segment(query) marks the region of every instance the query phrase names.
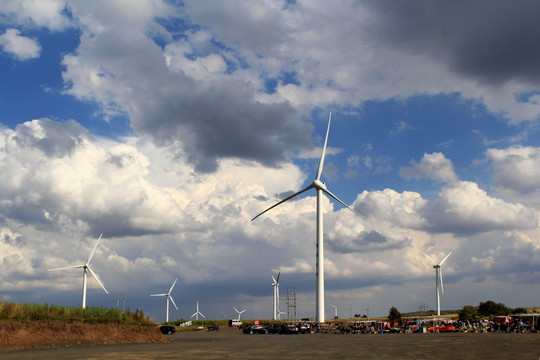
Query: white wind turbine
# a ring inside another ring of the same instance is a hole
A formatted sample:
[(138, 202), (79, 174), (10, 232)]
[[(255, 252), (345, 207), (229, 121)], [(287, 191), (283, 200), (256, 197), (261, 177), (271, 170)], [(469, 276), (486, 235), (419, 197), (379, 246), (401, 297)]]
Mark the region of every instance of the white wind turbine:
[(199, 310), (199, 303), (197, 300), (196, 307), (196, 311), (191, 317), (191, 318), (196, 317), (196, 320), (199, 320), (199, 315), (201, 315), (204, 319), (205, 317)]
[(99, 244), (102, 237), (101, 233), (86, 263), (85, 264), (68, 266), (54, 269), (50, 269), (47, 271), (54, 271), (75, 268), (83, 268), (83, 274), (82, 297), (82, 309), (86, 308), (86, 300), (87, 278), (87, 271), (89, 271), (103, 289), (108, 295), (108, 292), (103, 285), (94, 271), (91, 269), (89, 264), (95, 252), (97, 247)]
[(238, 313), (238, 319), (236, 320), (240, 320), (241, 318), (241, 314), (245, 312), (247, 309), (245, 309), (241, 311), (238, 310), (234, 307), (233, 306), (234, 310)]
[(450, 256), (451, 252), (449, 252), (443, 259), (442, 261), (438, 261), (428, 255), (424, 253), (424, 255), (434, 262), (433, 268), (435, 268), (436, 272), (435, 274), (436, 278), (436, 299), (437, 315), (440, 316), (440, 294), (445, 292), (444, 291), (442, 276), (442, 266), (449, 256)]
[(273, 320), (277, 320), (280, 316), (279, 311), (279, 281), (280, 273), (279, 271), (276, 279), (272, 274), (273, 284), (272, 282), (273, 292)]
[(172, 299), (171, 293), (178, 279), (176, 279), (170, 288), (168, 292), (169, 293), (157, 294), (152, 294), (149, 296), (162, 296), (166, 297), (166, 322), (169, 322), (169, 300), (171, 301), (176, 309), (179, 310), (175, 303), (173, 297)]
[(334, 305), (330, 304), (330, 306), (334, 308), (334, 319), (337, 319), (338, 317), (338, 307)]
[(316, 222), (317, 226), (316, 235), (317, 250), (316, 261), (316, 321), (321, 323), (325, 321), (325, 317), (324, 312), (325, 308), (324, 299), (324, 258), (323, 235), (323, 219), (322, 198), (323, 192), (332, 198), (361, 217), (363, 217), (329, 191), (320, 179), (322, 174), (331, 120), (331, 114), (330, 112), (326, 135), (322, 152), (315, 179), (312, 184), (292, 195), (282, 200), (255, 216), (252, 221), (273, 208), (313, 188), (316, 190), (317, 198), (317, 215)]

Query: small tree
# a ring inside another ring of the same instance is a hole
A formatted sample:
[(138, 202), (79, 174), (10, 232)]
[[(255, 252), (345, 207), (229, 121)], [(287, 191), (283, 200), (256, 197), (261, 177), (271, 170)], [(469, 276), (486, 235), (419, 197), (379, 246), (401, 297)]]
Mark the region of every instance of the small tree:
[(478, 311), (476, 307), (469, 305), (465, 305), (459, 313), (459, 320), (464, 322), (477, 320), (478, 316)]
[(400, 320), (402, 317), (402, 315), (397, 308), (393, 306), (389, 311), (388, 318), (389, 321)]
[(512, 314), (524, 314), (528, 313), (528, 309), (527, 309), (523, 307), (520, 307), (513, 309)]

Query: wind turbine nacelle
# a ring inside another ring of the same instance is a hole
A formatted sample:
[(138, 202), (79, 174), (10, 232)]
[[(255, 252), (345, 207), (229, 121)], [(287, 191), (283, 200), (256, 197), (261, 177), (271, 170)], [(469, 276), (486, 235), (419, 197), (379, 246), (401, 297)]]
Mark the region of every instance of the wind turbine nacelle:
[(326, 190), (326, 188), (325, 184), (321, 181), (317, 179), (315, 179), (312, 184), (316, 189)]

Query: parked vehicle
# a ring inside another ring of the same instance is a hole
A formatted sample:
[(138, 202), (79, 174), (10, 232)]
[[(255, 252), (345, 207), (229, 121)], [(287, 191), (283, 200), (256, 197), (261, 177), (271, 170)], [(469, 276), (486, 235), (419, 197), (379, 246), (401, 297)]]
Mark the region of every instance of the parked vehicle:
[(174, 326), (170, 325), (163, 325), (159, 327), (159, 328), (162, 334), (172, 334), (176, 332), (176, 328)]
[(298, 328), (294, 325), (282, 325), (279, 330), (279, 333), (280, 335), (285, 334), (298, 334)]
[(275, 334), (279, 332), (279, 327), (276, 326), (272, 324), (273, 325), (269, 325), (265, 327), (268, 333), (273, 334)]
[(231, 327), (235, 326), (237, 327), (241, 327), (243, 325), (242, 321), (241, 321), (237, 319), (231, 319), (230, 321), (229, 319), (228, 326)]
[(247, 334), (267, 334), (268, 332), (264, 326), (260, 325), (251, 325), (253, 326), (243, 328), (245, 329), (242, 331)]

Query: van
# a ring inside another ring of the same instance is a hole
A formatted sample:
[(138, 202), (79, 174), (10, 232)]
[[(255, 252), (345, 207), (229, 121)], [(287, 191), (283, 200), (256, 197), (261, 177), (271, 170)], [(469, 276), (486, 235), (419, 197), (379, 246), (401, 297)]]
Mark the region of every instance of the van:
[(233, 327), (234, 326), (238, 327), (242, 326), (243, 323), (240, 320), (236, 319), (231, 319), (233, 320), (229, 320), (228, 325), (229, 327)]

